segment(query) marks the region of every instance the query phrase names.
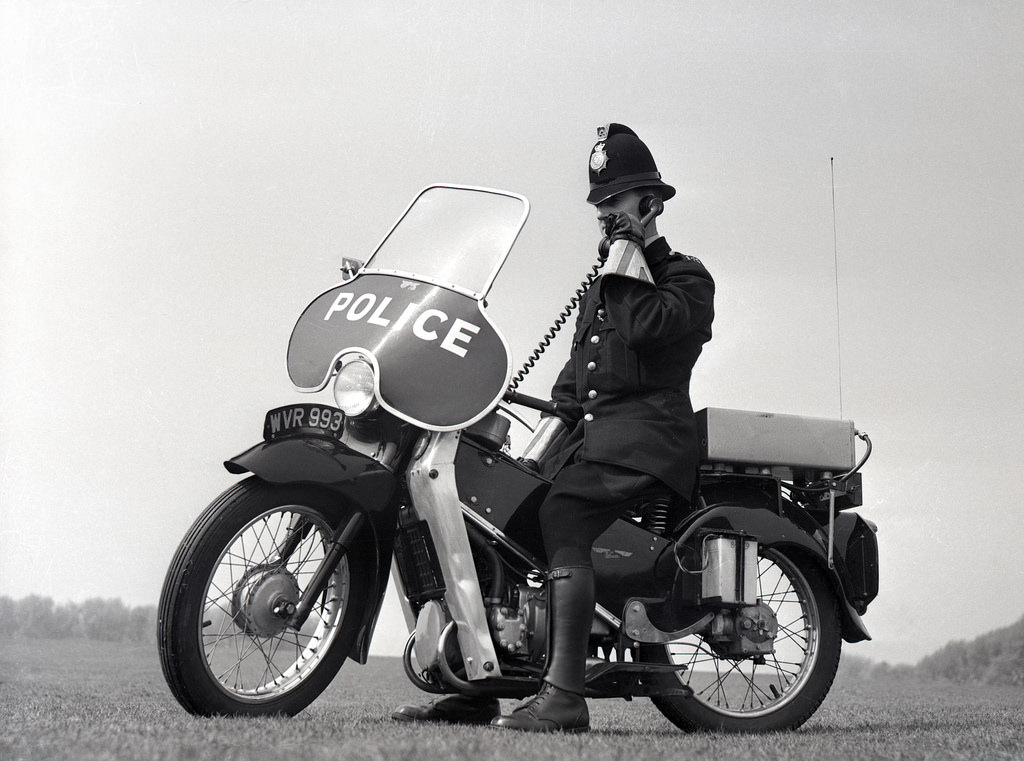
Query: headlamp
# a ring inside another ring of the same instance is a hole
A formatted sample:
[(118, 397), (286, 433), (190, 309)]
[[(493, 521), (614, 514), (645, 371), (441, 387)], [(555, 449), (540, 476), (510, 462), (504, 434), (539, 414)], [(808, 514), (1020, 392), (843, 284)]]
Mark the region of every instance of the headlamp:
[(375, 395), (374, 371), (370, 363), (361, 358), (346, 361), (336, 377), (333, 388), (334, 397), (337, 405), (346, 415), (355, 417), (377, 408), (378, 404)]

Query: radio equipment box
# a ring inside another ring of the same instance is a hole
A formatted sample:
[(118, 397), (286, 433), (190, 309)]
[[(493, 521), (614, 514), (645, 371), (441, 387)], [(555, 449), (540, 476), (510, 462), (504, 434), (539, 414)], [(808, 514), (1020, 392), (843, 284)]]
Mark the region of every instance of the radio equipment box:
[(770, 468), (786, 477), (807, 475), (830, 471), (836, 475), (851, 470), (855, 464), (855, 431), (853, 421), (795, 415), (717, 408), (706, 408), (696, 412), (700, 436), (702, 463), (713, 467), (717, 465)]

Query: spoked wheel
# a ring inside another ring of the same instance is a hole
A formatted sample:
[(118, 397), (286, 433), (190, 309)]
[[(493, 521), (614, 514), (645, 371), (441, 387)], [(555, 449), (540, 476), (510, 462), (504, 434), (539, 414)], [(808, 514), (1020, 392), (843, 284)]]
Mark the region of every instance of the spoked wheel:
[(373, 568), (355, 546), (337, 565), (307, 619), (297, 630), (288, 620), (324, 556), (333, 533), (352, 513), (332, 493), (306, 485), (272, 485), (252, 477), (227, 491), (202, 514), (183, 541), (171, 565), (161, 597), (158, 638), (164, 674), (176, 698), (190, 712), (202, 715), (297, 714), (318, 696), (340, 669), (356, 637)]
[(831, 687), (838, 665), (841, 647), (841, 635), (836, 598), (820, 571), (808, 562), (798, 562), (772, 549), (762, 549), (758, 563), (758, 594), (761, 602), (772, 610), (778, 625), (773, 654), (763, 656), (763, 662), (750, 658), (735, 659), (722, 656), (699, 634), (664, 645), (644, 646), (644, 659), (687, 666), (678, 677), (694, 691), (692, 697), (655, 698), (651, 699), (667, 718), (684, 730), (709, 729), (742, 732), (770, 731), (797, 728), (813, 714)]

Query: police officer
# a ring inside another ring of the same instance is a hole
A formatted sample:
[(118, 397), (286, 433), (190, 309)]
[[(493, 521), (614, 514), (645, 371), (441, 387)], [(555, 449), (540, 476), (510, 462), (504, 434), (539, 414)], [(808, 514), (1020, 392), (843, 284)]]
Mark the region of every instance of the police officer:
[(564, 425), (570, 432), (541, 465), (554, 482), (538, 516), (550, 570), (548, 574), (549, 657), (540, 692), (507, 716), (498, 716), (498, 701), (455, 695), (422, 707), (402, 706), (394, 718), (481, 723), (528, 731), (587, 731), (590, 716), (583, 696), (586, 660), (595, 600), (591, 545), (616, 519), (631, 496), (660, 487), (689, 500), (694, 489), (699, 457), (696, 424), (688, 392), (692, 367), (712, 333), (714, 282), (697, 258), (674, 253), (656, 228), (656, 206), (675, 195), (675, 189), (662, 181), (650, 150), (631, 129), (617, 123), (598, 128), (599, 139), (590, 152), (588, 202), (595, 205), (604, 237), (601, 250), (635, 255), (631, 262), (613, 256), (581, 302), (570, 356), (553, 386), (552, 397), (559, 411), (541, 425)]

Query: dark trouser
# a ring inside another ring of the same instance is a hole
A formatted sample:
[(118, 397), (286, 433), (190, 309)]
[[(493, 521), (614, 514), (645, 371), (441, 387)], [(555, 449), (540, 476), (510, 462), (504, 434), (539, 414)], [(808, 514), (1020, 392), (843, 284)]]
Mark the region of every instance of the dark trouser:
[(584, 461), (572, 462), (561, 469), (555, 477), (550, 491), (539, 511), (539, 523), (550, 568), (573, 566), (592, 567), (591, 549), (595, 541), (619, 517), (623, 502), (658, 482), (653, 476), (620, 466)]

